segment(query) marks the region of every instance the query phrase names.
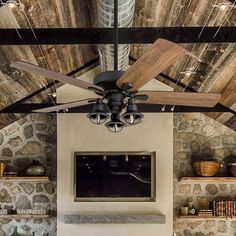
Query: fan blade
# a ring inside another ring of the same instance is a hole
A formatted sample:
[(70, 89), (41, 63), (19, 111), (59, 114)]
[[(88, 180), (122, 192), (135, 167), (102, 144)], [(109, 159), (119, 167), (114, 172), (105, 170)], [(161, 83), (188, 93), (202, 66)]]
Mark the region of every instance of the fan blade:
[(122, 88), (122, 85), (130, 83), (133, 87), (129, 91), (136, 91), (138, 90), (149, 81), (171, 65), (172, 64), (186, 54), (187, 54), (187, 50), (183, 48), (172, 42), (162, 39), (158, 39), (154, 44), (150, 46), (144, 54), (130, 67), (127, 71), (116, 83), (119, 88)]
[(13, 63), (9, 66), (28, 72), (29, 72), (40, 75), (45, 76), (43, 77), (51, 78), (58, 81), (76, 86), (81, 88), (103, 92), (104, 91), (102, 87), (94, 85), (88, 82), (87, 82), (64, 75), (38, 66), (27, 62), (22, 61), (18, 61), (18, 62)]
[(87, 105), (92, 102), (95, 102), (96, 100), (96, 98), (94, 98), (89, 99), (84, 99), (82, 100), (69, 103), (66, 103), (61, 105), (46, 107), (41, 109), (33, 110), (33, 112), (46, 113), (54, 112), (56, 111), (65, 110), (71, 108), (77, 107), (85, 105)]
[(215, 94), (201, 93), (181, 92), (173, 92), (153, 91), (141, 91), (136, 94), (138, 95), (147, 95), (148, 97), (149, 98), (145, 101), (138, 101), (138, 103), (159, 104), (175, 105), (190, 106), (210, 107), (214, 107), (220, 99), (221, 98), (221, 94)]

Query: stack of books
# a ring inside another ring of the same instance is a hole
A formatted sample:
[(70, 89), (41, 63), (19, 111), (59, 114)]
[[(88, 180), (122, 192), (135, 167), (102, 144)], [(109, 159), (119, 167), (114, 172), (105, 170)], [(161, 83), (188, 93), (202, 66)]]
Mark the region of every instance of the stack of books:
[(211, 202), (213, 214), (215, 216), (236, 216), (236, 201), (234, 200), (224, 200), (220, 201), (213, 201)]
[(199, 209), (198, 211), (198, 215), (201, 216), (213, 216), (213, 210), (211, 209)]

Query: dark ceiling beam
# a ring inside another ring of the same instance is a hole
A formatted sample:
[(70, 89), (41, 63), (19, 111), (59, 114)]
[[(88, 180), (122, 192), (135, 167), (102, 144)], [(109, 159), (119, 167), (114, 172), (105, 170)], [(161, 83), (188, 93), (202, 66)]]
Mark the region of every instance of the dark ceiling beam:
[[(58, 84), (60, 82), (58, 81), (54, 81), (39, 89), (17, 101), (13, 103), (7, 107), (0, 111), (2, 113), (4, 113), (3, 110), (8, 109), (12, 110), (13, 111), (19, 107), (23, 102), (27, 101), (35, 96), (36, 96), (50, 88)], [(93, 65), (97, 65), (95, 64), (99, 62), (99, 57), (96, 57), (96, 58), (88, 62), (65, 75), (72, 76), (76, 74), (76, 73), (80, 72), (85, 69)]]
[[(23, 28), (18, 29), (18, 33), (22, 36), (22, 40), (18, 35), (15, 29), (4, 29), (6, 28), (0, 30), (0, 45), (54, 45), (61, 44), (59, 45), (68, 44), (114, 44), (115, 40), (114, 28), (41, 28), (35, 28), (34, 31), (38, 39), (34, 39), (31, 29)], [(221, 27), (215, 38), (213, 37), (218, 28), (219, 27), (205, 27), (200, 38), (198, 36), (202, 29), (202, 27), (141, 27), (139, 28), (119, 28), (118, 33), (119, 37), (118, 42), (120, 44), (146, 44), (153, 43), (156, 39), (161, 38), (167, 39), (177, 43), (236, 43), (236, 27)]]
[[(169, 105), (165, 106), (165, 110), (163, 111), (162, 112), (163, 106), (162, 104), (138, 104), (138, 110), (141, 112), (147, 113), (160, 112), (160, 113), (167, 112), (173, 113), (178, 112), (225, 112), (227, 111), (226, 107), (222, 106), (219, 104), (212, 108), (200, 107), (179, 106), (175, 106), (175, 107), (174, 111), (171, 111), (172, 106)], [(33, 110), (52, 106), (52, 104), (48, 103), (49, 104), (33, 103), (25, 103), (13, 108), (12, 107), (8, 107), (0, 111), (0, 115), (2, 113), (32, 113)], [(87, 113), (91, 112), (93, 105), (91, 104), (92, 105), (87, 105), (75, 108), (72, 108), (67, 111), (67, 113)], [(60, 111), (61, 114), (64, 111)], [(55, 105), (59, 105), (61, 104), (57, 104)]]

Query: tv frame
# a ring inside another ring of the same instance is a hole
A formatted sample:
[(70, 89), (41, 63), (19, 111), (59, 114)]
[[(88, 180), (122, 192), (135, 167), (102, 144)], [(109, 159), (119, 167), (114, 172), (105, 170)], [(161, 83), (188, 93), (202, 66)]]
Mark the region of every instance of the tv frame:
[[(74, 188), (73, 186), (74, 192), (74, 202), (155, 202), (156, 200), (156, 152), (152, 152), (142, 151), (141, 152), (135, 151), (109, 151), (105, 152), (99, 151), (95, 151), (81, 152), (78, 151), (74, 152)], [(76, 197), (76, 156), (79, 155), (105, 155), (115, 155), (113, 154), (121, 155), (131, 154), (136, 155), (151, 155), (151, 197), (99, 197)]]

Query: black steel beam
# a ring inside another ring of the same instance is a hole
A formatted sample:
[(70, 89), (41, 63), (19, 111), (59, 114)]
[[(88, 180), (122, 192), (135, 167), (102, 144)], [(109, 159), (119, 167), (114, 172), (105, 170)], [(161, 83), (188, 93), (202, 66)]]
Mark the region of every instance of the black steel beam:
[[(39, 94), (48, 89), (54, 86), (60, 82), (58, 81), (54, 81), (41, 88), (37, 90), (25, 97), (17, 101), (5, 108), (13, 110), (18, 108), (24, 102)], [(96, 58), (86, 63), (80, 67), (72, 71), (67, 74), (69, 76), (71, 76), (83, 70), (84, 69), (88, 68), (90, 66), (94, 65), (94, 64), (99, 62), (99, 57), (96, 57)], [(1, 111), (0, 111), (1, 113), (4, 109)]]
[[(18, 31), (23, 39), (20, 39), (15, 29), (4, 29), (6, 28), (0, 30), (0, 45), (52, 45), (61, 44), (59, 45), (68, 44), (114, 44), (115, 38), (114, 28), (41, 28), (35, 28), (34, 31), (38, 39), (34, 39), (31, 29), (21, 28)], [(218, 28), (219, 27), (205, 27), (200, 37), (198, 37), (203, 27), (141, 27), (139, 28), (119, 28), (118, 31), (119, 36), (118, 43), (121, 44), (147, 44), (152, 43), (159, 38), (163, 38), (178, 43), (236, 43), (236, 27), (221, 27), (216, 37), (213, 37)]]
[[(175, 106), (175, 107), (174, 111), (170, 111), (173, 106), (168, 105), (166, 106), (164, 111), (162, 111), (163, 105), (159, 104), (138, 104), (138, 108), (140, 112), (148, 113), (159, 112), (172, 112), (170, 113), (177, 112), (227, 112), (227, 108), (218, 104), (214, 107), (213, 108), (199, 107), (179, 106)], [(27, 104), (25, 103), (13, 108), (12, 107), (8, 107), (0, 111), (0, 113), (32, 113), (32, 110), (38, 109), (51, 106), (53, 105), (49, 103), (48, 104), (34, 103)], [(87, 105), (75, 108), (68, 109), (68, 113), (87, 113), (91, 112), (92, 108), (92, 104), (88, 105)], [(64, 111), (60, 111), (61, 114)], [(56, 104), (59, 105), (61, 104)]]

